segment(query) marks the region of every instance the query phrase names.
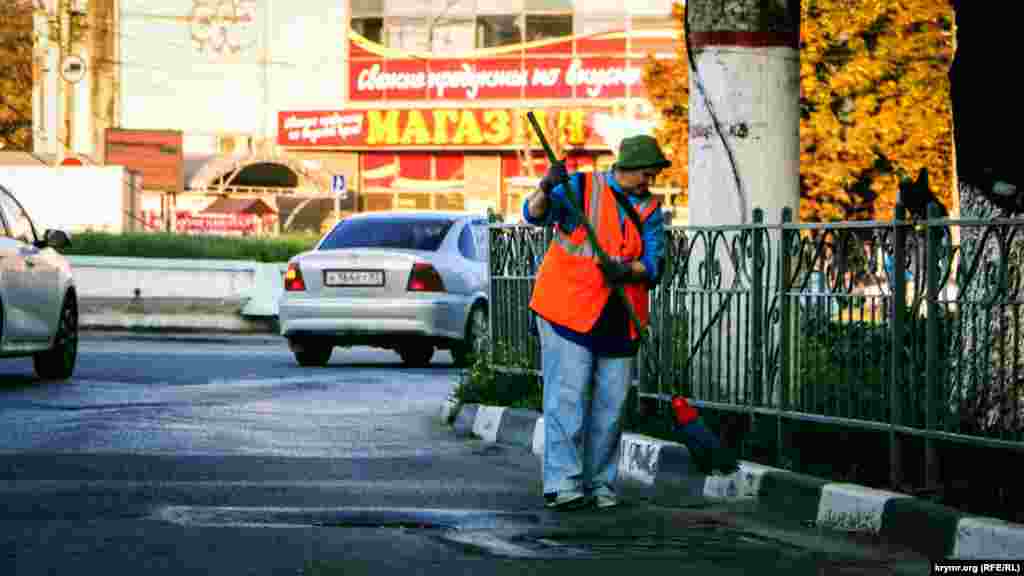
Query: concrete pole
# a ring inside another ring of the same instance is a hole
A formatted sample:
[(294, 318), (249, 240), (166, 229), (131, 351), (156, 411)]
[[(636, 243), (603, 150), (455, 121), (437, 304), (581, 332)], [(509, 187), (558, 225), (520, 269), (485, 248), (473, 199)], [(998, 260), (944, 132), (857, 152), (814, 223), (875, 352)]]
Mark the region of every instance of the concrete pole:
[[(751, 224), (753, 208), (763, 208), (765, 223), (780, 223), (783, 208), (789, 207), (799, 215), (799, 146), (800, 96), (799, 39), (800, 0), (688, 0), (685, 35), (690, 56), (689, 224), (695, 226)], [(693, 362), (696, 380), (716, 388), (722, 400), (751, 400), (752, 384), (761, 369), (750, 361), (755, 341), (747, 336), (749, 286), (735, 286), (737, 265), (731, 241), (735, 233), (727, 233), (726, 238), (696, 237), (690, 259), (691, 277), (699, 281), (707, 270), (721, 270), (721, 279), (703, 288), (713, 291), (702, 302), (692, 302), (695, 325), (690, 326), (691, 344), (713, 323)], [(768, 282), (776, 282), (776, 262), (765, 262), (761, 267)], [(748, 290), (730, 297), (732, 301), (719, 301), (719, 293), (734, 288)], [(777, 247), (778, 233), (764, 239)], [(771, 291), (774, 287), (767, 282), (761, 289)], [(777, 248), (767, 252), (778, 257)]]
[[(752, 207), (764, 208), (768, 223), (779, 222), (783, 207), (799, 209), (799, 97), (800, 93), (799, 44), (799, 0), (689, 0), (688, 7), (689, 44), (698, 70), (689, 72), (691, 87), (689, 164), (690, 218), (693, 225), (750, 223)], [(709, 102), (731, 151), (731, 160), (709, 111)], [(738, 191), (734, 163), (741, 185)]]

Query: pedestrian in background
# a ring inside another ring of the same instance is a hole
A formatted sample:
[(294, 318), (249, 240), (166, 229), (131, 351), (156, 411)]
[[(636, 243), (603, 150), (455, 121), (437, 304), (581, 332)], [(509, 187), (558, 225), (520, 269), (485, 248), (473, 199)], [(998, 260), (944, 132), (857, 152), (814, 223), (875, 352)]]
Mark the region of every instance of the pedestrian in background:
[[(663, 169), (671, 165), (653, 137), (642, 135), (623, 139), (616, 162), (608, 171), (568, 175), (563, 163), (553, 164), (524, 204), (524, 219), (533, 225), (554, 226), (554, 237), (540, 266), (529, 306), (538, 316), (542, 350), (544, 433), (543, 483), (546, 506), (561, 509), (576, 509), (594, 502), (599, 509), (617, 505), (615, 486), (624, 412), (632, 365), (640, 344), (640, 334), (612, 285), (621, 285), (643, 328), (648, 322), (648, 292), (659, 282), (664, 266), (664, 218), (659, 201), (650, 194), (650, 187)], [(609, 264), (601, 264), (569, 201), (570, 192), (593, 226), (601, 248), (611, 257)]]

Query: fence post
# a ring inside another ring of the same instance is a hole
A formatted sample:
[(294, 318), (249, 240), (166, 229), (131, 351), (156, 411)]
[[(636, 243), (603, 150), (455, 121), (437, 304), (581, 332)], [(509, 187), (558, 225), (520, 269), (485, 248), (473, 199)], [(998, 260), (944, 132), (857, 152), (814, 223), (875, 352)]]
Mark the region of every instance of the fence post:
[(660, 365), (659, 375), (660, 381), (659, 394), (683, 393), (680, 389), (675, 391), (672, 380), (673, 373), (674, 331), (674, 318), (671, 309), (672, 292), (670, 288), (674, 266), (673, 244), (667, 230), (665, 236), (665, 263), (658, 289), (659, 293), (659, 305), (660, 351), (659, 355)]
[(893, 238), (893, 272), (890, 280), (892, 284), (891, 355), (891, 367), (889, 391), (890, 411), (890, 479), (891, 487), (898, 488), (902, 481), (901, 456), (901, 440), (894, 427), (902, 425), (902, 391), (906, 361), (904, 354), (905, 335), (904, 318), (906, 303), (906, 265), (905, 258), (907, 231), (905, 224), (906, 209), (900, 198), (895, 207)]
[(753, 403), (757, 406), (762, 406), (764, 402), (764, 308), (765, 285), (764, 280), (764, 211), (760, 208), (754, 208), (752, 215), (753, 224), (752, 231), (753, 268), (752, 273), (752, 300), (750, 321), (752, 325), (753, 342), (746, 344), (752, 348), (752, 372), (751, 386), (753, 390)]
[[(935, 392), (942, 384), (940, 320), (941, 309), (939, 303), (940, 281), (939, 260), (941, 256), (940, 245), (943, 235), (943, 227), (929, 223), (927, 230), (927, 331), (926, 342), (927, 348), (926, 359), (927, 363), (925, 382), (926, 421), (925, 430), (931, 430), (939, 413), (939, 395)], [(925, 488), (934, 488), (939, 480), (939, 469), (936, 449), (932, 437), (925, 437)], [(941, 212), (935, 202), (928, 205), (928, 220), (936, 220), (942, 218)]]
[[(781, 465), (785, 452), (785, 434), (782, 413), (788, 409), (788, 402), (792, 373), (793, 350), (791, 349), (795, 323), (792, 317), (793, 311), (788, 293), (790, 289), (791, 273), (793, 264), (790, 247), (793, 235), (800, 232), (784, 227), (781, 232), (779, 249), (780, 257), (780, 268), (778, 274), (778, 292), (781, 321), (779, 351), (779, 381), (777, 447), (778, 446), (777, 462)], [(783, 226), (793, 222), (793, 208), (785, 207), (782, 211), (781, 219)]]
[(493, 362), (493, 354), (495, 346), (495, 341), (498, 336), (498, 331), (496, 327), (496, 317), (501, 311), (498, 289), (495, 281), (497, 262), (495, 253), (499, 237), (498, 227), (492, 223), (488, 227), (488, 298), (488, 336), (486, 356), (489, 363)]

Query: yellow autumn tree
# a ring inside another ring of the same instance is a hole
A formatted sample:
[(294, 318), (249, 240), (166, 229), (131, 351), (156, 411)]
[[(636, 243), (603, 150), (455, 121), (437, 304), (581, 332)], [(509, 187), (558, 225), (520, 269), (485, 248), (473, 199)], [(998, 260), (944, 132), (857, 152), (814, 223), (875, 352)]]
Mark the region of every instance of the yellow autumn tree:
[[(662, 119), (656, 130), (656, 135), (666, 155), (672, 162), (672, 166), (664, 171), (657, 185), (670, 185), (679, 188), (681, 192), (671, 199), (674, 205), (685, 206), (687, 201), (688, 167), (688, 142), (689, 88), (687, 54), (684, 42), (677, 42), (676, 59), (656, 59), (650, 56), (644, 71), (644, 80), (649, 100), (658, 111)], [(675, 3), (673, 9), (673, 18), (681, 35), (683, 27), (683, 9), (681, 4)]]
[[(953, 11), (947, 0), (801, 0), (801, 76), (801, 199), (800, 214), (803, 221), (891, 218), (901, 176), (914, 177), (921, 168), (928, 168), (932, 192), (949, 208), (951, 204), (952, 158), (952, 119), (948, 73), (953, 54)], [(650, 100), (663, 116), (659, 134), (674, 156), (673, 176), (686, 186), (688, 123), (688, 67), (684, 41), (680, 42), (679, 55), (674, 61), (649, 61), (644, 76)], [(673, 14), (681, 29), (685, 11), (678, 4)]]
[(0, 149), (28, 150), (31, 146), (32, 114), (32, 92), (33, 10), (32, 3), (27, 0), (3, 0), (4, 6), (0, 11)]
[(922, 167), (928, 169), (932, 192), (950, 209), (952, 173), (952, 119), (948, 73), (953, 54), (953, 11), (947, 0), (803, 0), (801, 7), (801, 219), (808, 221), (851, 219), (890, 219), (895, 205), (900, 177), (914, 177)]

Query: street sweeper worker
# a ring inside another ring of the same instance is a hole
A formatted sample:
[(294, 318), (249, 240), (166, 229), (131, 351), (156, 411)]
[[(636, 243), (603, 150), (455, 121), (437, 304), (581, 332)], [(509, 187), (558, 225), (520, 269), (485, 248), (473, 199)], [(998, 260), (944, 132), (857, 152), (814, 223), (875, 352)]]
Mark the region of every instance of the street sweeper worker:
[[(659, 201), (651, 195), (649, 188), (662, 170), (670, 165), (654, 137), (639, 135), (622, 140), (615, 164), (608, 170), (568, 175), (563, 162), (553, 162), (535, 192), (524, 201), (524, 219), (532, 225), (554, 226), (554, 237), (540, 265), (529, 306), (537, 315), (542, 351), (544, 434), (543, 485), (546, 507), (573, 510), (593, 503), (600, 509), (617, 505), (615, 485), (625, 403), (631, 376), (631, 361), (638, 352), (641, 336), (613, 286), (618, 283), (643, 328), (648, 322), (648, 292), (658, 283), (664, 267), (664, 220)], [(566, 195), (571, 194), (594, 228), (599, 243), (611, 260), (602, 265)]]

